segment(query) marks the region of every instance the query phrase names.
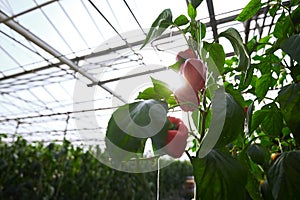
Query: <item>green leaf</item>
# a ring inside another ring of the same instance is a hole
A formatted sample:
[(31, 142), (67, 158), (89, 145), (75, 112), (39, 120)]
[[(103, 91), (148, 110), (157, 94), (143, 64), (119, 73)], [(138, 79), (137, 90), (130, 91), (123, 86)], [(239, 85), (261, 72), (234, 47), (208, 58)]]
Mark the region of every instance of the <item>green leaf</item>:
[(250, 131), (249, 133), (251, 133), (258, 128), (260, 124), (261, 124), (265, 117), (265, 112), (261, 110), (259, 110), (255, 112), (252, 117), (252, 120)]
[(250, 65), (250, 66), (246, 71), (246, 73), (242, 73), (241, 76), (241, 80), (239, 84), (238, 90), (241, 91), (246, 89), (251, 83), (253, 78), (254, 70), (254, 65)]
[(171, 65), (168, 67), (176, 72), (179, 72), (181, 64), (183, 63), (183, 60), (182, 59), (178, 61), (172, 65)]
[(253, 169), (252, 166), (254, 166), (250, 164), (252, 164), (247, 153), (246, 148), (240, 152), (239, 155), (238, 159), (239, 161), (244, 167), (247, 171), (247, 181), (246, 188), (249, 194), (253, 200), (263, 200), (262, 197), (261, 193), (259, 189), (259, 182), (257, 178), (258, 175), (259, 177), (258, 166), (256, 165), (255, 164)]
[(300, 3), (300, 0), (292, 0), (291, 3), (292, 6), (294, 6)]
[(251, 144), (247, 152), (253, 162), (262, 166), (269, 161), (270, 155), (267, 149), (262, 146), (259, 144)]
[(235, 99), (233, 96), (227, 93), (226, 96), (226, 116), (222, 132), (220, 137), (216, 145), (216, 147), (221, 147), (226, 145), (232, 142), (233, 141), (240, 135), (244, 132), (244, 125), (245, 117), (243, 108), (240, 105)]
[(167, 102), (169, 106), (169, 107), (173, 107), (177, 105), (179, 106), (179, 104), (178, 103), (173, 95), (171, 95), (167, 100)]
[(198, 156), (202, 158), (202, 157), (206, 156), (209, 151), (214, 148), (214, 147), (218, 141), (221, 135), (223, 127), (225, 123), (226, 113), (226, 94), (223, 88), (220, 88), (210, 95), (214, 95), (212, 98), (212, 109), (207, 113), (210, 115), (209, 119), (206, 119), (206, 127), (210, 126), (209, 127), (208, 131), (205, 135), (201, 142), (199, 151)]
[(288, 36), (294, 31), (292, 29), (293, 25), (289, 17), (290, 16), (285, 16), (285, 12), (283, 11), (282, 15), (279, 18), (276, 23), (273, 34), (276, 38), (280, 39), (284, 39), (289, 37)]
[(298, 33), (297, 35), (293, 35), (288, 38), (282, 43), (281, 48), (284, 51), (289, 55), (290, 55), (292, 59), (296, 60), (299, 64), (300, 62), (300, 36)]
[(201, 4), (203, 0), (189, 0), (189, 1), (195, 9)]
[(274, 200), (297, 200), (300, 195), (299, 184), (300, 186), (300, 169), (299, 171), (300, 163), (300, 151), (292, 151), (290, 152), (284, 152), (279, 156), (271, 167), (268, 172), (268, 180), (272, 193)]
[(278, 101), (280, 105), (280, 109), (283, 115), (284, 120), (286, 121), (287, 125), (291, 130), (297, 143), (300, 144), (300, 92), (300, 83), (295, 83), (286, 86), (282, 88), (278, 94), (277, 101)]
[(171, 91), (166, 83), (161, 81), (157, 79), (154, 79), (152, 76), (151, 79), (154, 86), (154, 91), (160, 96), (164, 99), (166, 100), (170, 97), (173, 92)]
[(260, 125), (264, 132), (267, 134), (278, 136), (281, 134), (283, 126), (283, 117), (281, 112), (275, 103), (271, 103), (264, 106), (263, 106), (261, 110), (256, 111), (253, 115), (251, 127), (251, 132), (252, 132)]
[(255, 92), (257, 97), (260, 101), (265, 97), (271, 86), (272, 88), (276, 83), (276, 78), (275, 80), (272, 76), (272, 74), (263, 74), (256, 82), (255, 88)]
[(204, 42), (203, 44), (203, 48), (205, 49), (208, 54), (209, 52), (209, 57), (203, 56), (204, 59), (207, 63), (207, 65), (210, 71), (212, 71), (216, 74), (218, 75), (223, 73), (224, 71), (225, 58), (226, 56), (223, 48), (222, 45), (221, 45), (217, 43), (212, 43)]
[(244, 98), (241, 93), (241, 92), (236, 89), (234, 89), (233, 84), (227, 83), (229, 82), (224, 82), (224, 86), (227, 93), (231, 94), (234, 98), (239, 104), (242, 108), (243, 107), (245, 106), (245, 102)]
[(139, 93), (138, 97), (135, 99), (140, 99), (147, 100), (151, 99), (160, 100), (161, 98), (162, 97), (158, 94), (156, 92), (154, 89), (154, 87), (148, 87), (150, 88), (146, 88), (144, 91), (140, 92)]
[(146, 39), (145, 39), (143, 44), (140, 49), (141, 49), (147, 44), (158, 37), (161, 36), (164, 31), (171, 25), (172, 25), (172, 13), (170, 9), (165, 9), (157, 18), (153, 23), (148, 33), (147, 34)]
[(249, 41), (248, 41), (247, 45), (248, 53), (251, 54), (256, 48), (258, 44), (257, 41), (257, 36), (255, 36)]
[(275, 135), (279, 136), (282, 132), (283, 124), (283, 118), (282, 114), (280, 110), (275, 103), (271, 103), (273, 104), (265, 105), (262, 109), (265, 113), (265, 117), (263, 121), (262, 122), (261, 126), (264, 132), (271, 135)]
[(257, 51), (266, 47), (267, 44), (272, 37), (272, 35), (268, 35), (260, 39), (258, 43), (259, 43), (256, 49), (256, 51)]
[(268, 55), (264, 57), (260, 56), (257, 57), (257, 61), (258, 60), (261, 62), (258, 64), (258, 68), (263, 75), (266, 74), (270, 75), (272, 71), (275, 71), (277, 67), (281, 65), (281, 61), (277, 56), (272, 54), (268, 54)]
[(196, 10), (190, 2), (188, 5), (188, 15), (191, 19), (195, 19), (197, 15), (197, 11)]
[[(147, 100), (145, 101), (137, 102), (129, 104), (119, 107), (113, 114), (109, 121), (107, 128), (105, 141), (106, 143), (106, 149), (113, 160), (117, 164), (135, 157), (139, 157), (139, 155), (143, 153), (145, 145), (146, 139), (155, 135), (162, 135), (166, 138), (166, 131), (168, 127), (168, 123), (167, 114), (168, 109), (166, 104), (160, 101), (152, 100)], [(165, 140), (161, 141), (164, 142)]]
[(243, 133), (244, 126), (244, 122), (245, 118), (243, 109), (231, 95), (227, 93), (222, 89), (218, 89), (215, 93), (212, 102), (212, 117), (210, 123), (209, 129), (202, 141), (199, 152), (199, 157), (204, 157), (212, 148), (217, 147), (223, 147), (231, 142), (238, 137), (239, 134)]
[(197, 157), (192, 160), (192, 164), (194, 169), (194, 176), (197, 187), (196, 188), (196, 195), (195, 199), (212, 200), (238, 200), (245, 199), (245, 187), (247, 180), (247, 173), (241, 164), (230, 156), (217, 150), (211, 150), (206, 157), (202, 158), (197, 158)]
[(248, 54), (247, 50), (243, 43), (242, 39), (239, 33), (236, 29), (232, 28), (230, 28), (225, 31), (219, 34), (219, 37), (224, 37), (228, 39), (232, 45), (234, 49), (234, 52), (238, 55), (239, 59), (238, 69), (245, 71), (249, 68), (250, 64), (250, 58)]
[(241, 21), (242, 21), (242, 22), (247, 20), (253, 17), (259, 10), (262, 6), (261, 0), (251, 0), (244, 8), (241, 13), (240, 13), (236, 19), (236, 20)]
[(174, 23), (177, 27), (178, 26), (186, 25), (189, 21), (186, 16), (182, 14), (183, 15), (178, 16), (174, 21)]

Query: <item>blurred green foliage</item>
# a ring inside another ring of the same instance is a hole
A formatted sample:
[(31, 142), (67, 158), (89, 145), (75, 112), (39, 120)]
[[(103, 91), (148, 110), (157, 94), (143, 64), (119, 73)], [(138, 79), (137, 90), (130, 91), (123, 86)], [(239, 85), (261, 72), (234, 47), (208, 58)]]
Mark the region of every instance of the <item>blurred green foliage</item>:
[[(156, 199), (156, 194), (157, 172), (152, 172), (140, 174), (132, 174), (119, 171), (110, 168), (95, 159), (92, 154), (80, 147), (72, 145), (69, 141), (65, 140), (63, 144), (51, 143), (47, 145), (41, 142), (35, 143), (30, 143), (21, 137), (19, 137), (12, 143), (3, 142), (4, 135), (0, 135), (0, 199), (85, 199), (112, 199), (116, 200), (121, 199)], [(192, 166), (187, 162), (176, 161), (167, 167), (163, 168), (160, 172), (160, 195), (161, 199), (175, 199), (175, 197), (183, 195), (183, 188), (186, 176), (192, 175)]]

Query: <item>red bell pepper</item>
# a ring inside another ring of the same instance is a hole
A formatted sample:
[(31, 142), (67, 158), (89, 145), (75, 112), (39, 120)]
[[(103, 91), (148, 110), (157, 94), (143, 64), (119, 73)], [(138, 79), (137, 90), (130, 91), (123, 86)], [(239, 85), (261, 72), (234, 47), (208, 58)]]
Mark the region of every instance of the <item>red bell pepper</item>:
[(183, 66), (185, 61), (190, 58), (197, 58), (197, 57), (192, 49), (188, 49), (184, 51), (181, 51), (177, 54), (176, 59), (177, 63), (179, 61), (181, 62), (180, 69), (179, 73), (182, 73)]
[(182, 73), (187, 82), (189, 83), (196, 93), (204, 88), (206, 80), (207, 66), (199, 59), (194, 58), (191, 58), (187, 59), (181, 67), (183, 68), (179, 71), (182, 71)]
[(174, 96), (176, 100), (179, 104), (181, 109), (186, 112), (190, 111), (194, 111), (200, 104), (199, 96), (198, 95), (193, 89), (190, 85), (187, 84), (182, 87), (177, 89), (174, 94)]
[(169, 117), (171, 124), (172, 125), (170, 130), (168, 130), (168, 134), (167, 134), (165, 150), (167, 154), (175, 158), (177, 158), (181, 157), (185, 150), (187, 143), (188, 134), (188, 130), (184, 123), (183, 124), (182, 120), (174, 117)]

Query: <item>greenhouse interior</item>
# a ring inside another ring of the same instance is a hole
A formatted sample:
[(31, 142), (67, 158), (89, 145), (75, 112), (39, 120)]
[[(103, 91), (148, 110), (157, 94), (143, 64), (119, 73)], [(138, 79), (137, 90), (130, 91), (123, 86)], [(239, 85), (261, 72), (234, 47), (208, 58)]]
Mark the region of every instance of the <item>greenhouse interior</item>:
[(300, 0), (268, 0), (155, 0), (151, 1), (139, 0), (0, 0), (0, 7), (0, 199), (106, 199), (225, 200), (295, 200), (300, 199), (300, 12)]

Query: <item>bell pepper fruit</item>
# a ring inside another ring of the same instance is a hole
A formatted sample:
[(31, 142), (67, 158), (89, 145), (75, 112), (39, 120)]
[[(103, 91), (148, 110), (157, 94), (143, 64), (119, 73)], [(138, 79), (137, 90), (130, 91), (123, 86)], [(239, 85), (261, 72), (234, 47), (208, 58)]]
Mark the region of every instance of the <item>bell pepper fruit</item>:
[(191, 86), (194, 90), (196, 92), (197, 92), (203, 89), (205, 85), (206, 79), (207, 67), (200, 59), (192, 58), (188, 58), (184, 63), (181, 70), (182, 74), (185, 79)]
[(181, 119), (173, 117), (168, 117), (171, 125), (170, 130), (168, 130), (168, 135), (167, 133), (166, 141), (165, 152), (169, 155), (174, 158), (178, 158), (181, 157), (185, 150), (187, 143), (188, 134), (188, 130), (184, 123), (183, 123)]
[(193, 89), (190, 85), (186, 84), (184, 86), (179, 88), (174, 92), (174, 96), (177, 102), (178, 102), (181, 109), (186, 112), (191, 111), (191, 112), (195, 110), (200, 104), (199, 96), (198, 95)]
[(177, 63), (179, 60), (181, 63), (180, 67), (179, 71), (180, 69), (179, 73), (183, 73), (182, 72), (183, 67), (182, 67), (187, 59), (192, 58), (197, 58), (197, 57), (192, 49), (188, 49), (184, 51), (181, 51), (177, 54), (176, 59)]

